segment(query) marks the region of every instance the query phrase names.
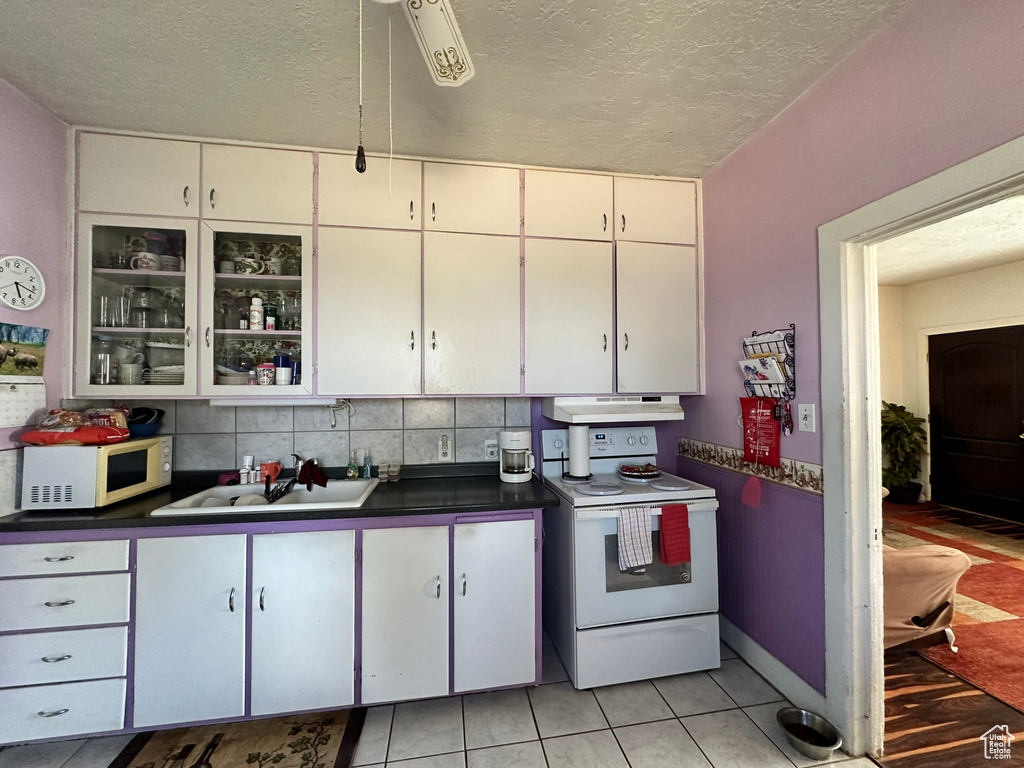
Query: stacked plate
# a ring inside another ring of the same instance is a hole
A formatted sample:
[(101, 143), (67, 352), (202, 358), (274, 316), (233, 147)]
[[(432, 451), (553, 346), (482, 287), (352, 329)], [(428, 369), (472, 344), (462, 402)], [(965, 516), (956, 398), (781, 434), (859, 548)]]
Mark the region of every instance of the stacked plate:
[(153, 368), (148, 368), (143, 371), (143, 383), (157, 385), (180, 385), (184, 383), (185, 372), (184, 371), (184, 365), (170, 365), (166, 366), (160, 366)]
[(239, 371), (223, 365), (218, 364), (216, 367), (216, 384), (221, 385), (244, 385), (248, 383), (248, 376), (247, 371)]
[(661, 477), (662, 473), (662, 469), (655, 465), (647, 464), (642, 466), (634, 465), (623, 465), (618, 468), (618, 476), (623, 480), (628, 482), (643, 483), (650, 483)]

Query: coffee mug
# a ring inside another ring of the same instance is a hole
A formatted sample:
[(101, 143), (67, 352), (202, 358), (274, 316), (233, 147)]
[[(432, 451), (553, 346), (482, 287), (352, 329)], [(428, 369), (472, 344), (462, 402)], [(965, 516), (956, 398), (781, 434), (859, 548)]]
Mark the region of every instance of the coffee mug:
[(265, 262), (267, 274), (276, 275), (282, 274), (282, 262), (281, 258), (275, 256), (271, 256)]
[(293, 373), (292, 369), (289, 365), (288, 367), (277, 367), (275, 370), (275, 385), (291, 385)]
[(143, 377), (143, 366), (141, 362), (136, 363), (128, 363), (120, 365), (119, 374), (119, 383), (125, 385), (137, 385), (142, 383)]
[(161, 270), (161, 260), (159, 256), (146, 252), (140, 252), (133, 255), (130, 261), (130, 268), (136, 270)]
[(242, 257), (235, 260), (235, 271), (239, 273), (248, 274), (263, 274), (265, 270), (265, 265), (261, 259), (250, 257)]
[(133, 364), (141, 364), (144, 360), (144, 354), (129, 346), (120, 345), (114, 348), (114, 355), (120, 365)]
[(282, 466), (280, 462), (268, 462), (260, 463), (259, 467), (262, 479), (269, 477), (272, 483), (276, 482), (279, 475), (282, 470)]
[(235, 262), (231, 260), (220, 260), (218, 267), (218, 272), (231, 274), (236, 272)]
[(181, 271), (181, 259), (179, 256), (166, 254), (160, 256), (161, 269), (165, 271)]

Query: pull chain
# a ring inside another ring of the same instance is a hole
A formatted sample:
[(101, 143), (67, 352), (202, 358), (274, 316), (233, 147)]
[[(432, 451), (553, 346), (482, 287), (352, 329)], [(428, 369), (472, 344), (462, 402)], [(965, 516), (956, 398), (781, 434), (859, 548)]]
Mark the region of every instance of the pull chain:
[(363, 60), (363, 32), (362, 15), (363, 5), (362, 0), (359, 0), (359, 13), (358, 17), (359, 35), (359, 96), (358, 119), (358, 127), (359, 141), (356, 155), (355, 166), (357, 172), (364, 173), (366, 169), (366, 162), (363, 144), (363, 74), (362, 70)]
[(389, 200), (391, 199), (392, 185), (393, 140), (393, 121), (392, 98), (392, 40), (391, 13), (392, 5), (388, 4), (388, 63), (389, 85)]

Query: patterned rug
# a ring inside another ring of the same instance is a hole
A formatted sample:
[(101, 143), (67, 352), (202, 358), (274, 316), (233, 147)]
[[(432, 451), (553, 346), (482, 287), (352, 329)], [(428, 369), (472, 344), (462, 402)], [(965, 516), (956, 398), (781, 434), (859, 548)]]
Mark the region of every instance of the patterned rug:
[(939, 544), (959, 549), (970, 557), (972, 566), (958, 582), (953, 624), (960, 653), (954, 653), (944, 644), (920, 652), (927, 658), (1019, 710), (1024, 711), (1024, 525), (932, 504), (909, 507), (883, 503), (884, 540), (887, 545), (901, 549), (926, 543)]
[(108, 768), (184, 768), (189, 765), (209, 768), (350, 768), (365, 716), (365, 709), (355, 709), (213, 725), (191, 727), (137, 734)]

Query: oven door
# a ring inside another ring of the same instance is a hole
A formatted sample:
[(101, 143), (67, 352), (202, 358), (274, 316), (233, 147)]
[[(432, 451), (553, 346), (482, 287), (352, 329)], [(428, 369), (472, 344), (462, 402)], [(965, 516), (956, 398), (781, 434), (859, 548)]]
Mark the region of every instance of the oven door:
[(587, 507), (575, 509), (574, 563), (576, 606), (576, 626), (581, 629), (625, 622), (718, 611), (718, 576), (716, 520), (717, 501), (688, 503), (691, 540), (691, 563), (668, 567), (658, 560), (661, 507), (651, 507), (654, 561), (644, 574), (624, 574), (618, 568), (617, 507)]

